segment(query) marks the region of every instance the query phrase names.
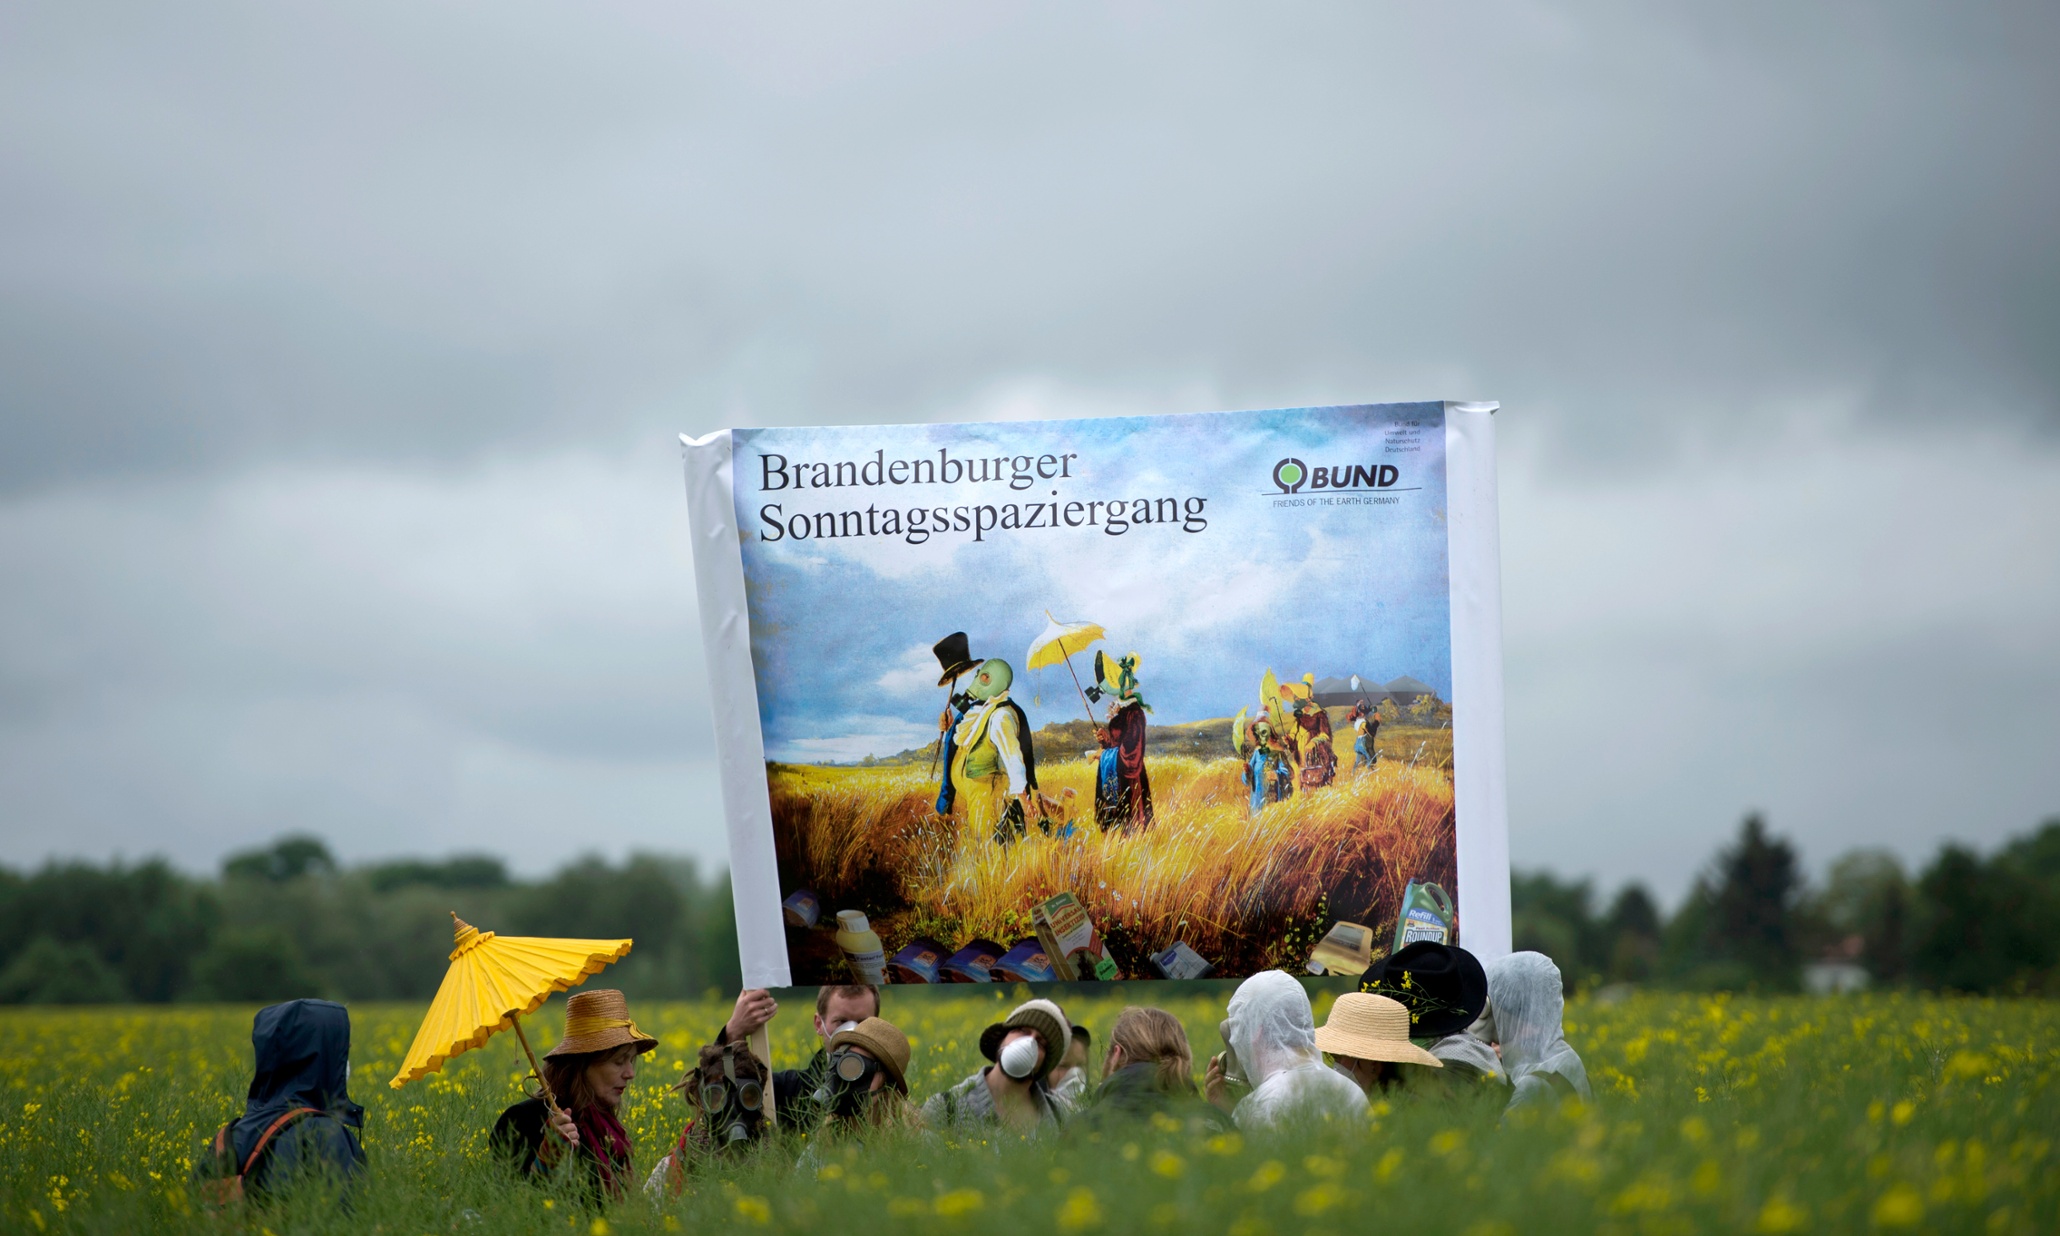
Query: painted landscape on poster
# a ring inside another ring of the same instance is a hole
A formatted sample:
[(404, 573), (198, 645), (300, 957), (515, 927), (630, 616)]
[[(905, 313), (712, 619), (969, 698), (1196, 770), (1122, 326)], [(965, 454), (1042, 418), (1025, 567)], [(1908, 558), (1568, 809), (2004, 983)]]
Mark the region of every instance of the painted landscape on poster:
[(1272, 967), (1354, 973), (1398, 938), (1454, 930), (1455, 834), (1443, 405), (1432, 403), (1121, 419), (735, 431), (733, 481), (787, 949), (794, 983), (1237, 977)]

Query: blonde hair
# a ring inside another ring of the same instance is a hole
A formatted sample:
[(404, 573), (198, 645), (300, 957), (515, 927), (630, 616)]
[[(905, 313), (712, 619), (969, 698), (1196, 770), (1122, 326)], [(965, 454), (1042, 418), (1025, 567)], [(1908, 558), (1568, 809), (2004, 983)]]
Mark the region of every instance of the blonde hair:
[(1193, 1058), (1186, 1032), (1178, 1019), (1163, 1009), (1146, 1006), (1132, 1006), (1124, 1009), (1118, 1016), (1109, 1032), (1110, 1048), (1121, 1047), (1127, 1064), (1152, 1064), (1156, 1066), (1155, 1083), (1159, 1089), (1168, 1093), (1190, 1095), (1196, 1093), (1192, 1078)]

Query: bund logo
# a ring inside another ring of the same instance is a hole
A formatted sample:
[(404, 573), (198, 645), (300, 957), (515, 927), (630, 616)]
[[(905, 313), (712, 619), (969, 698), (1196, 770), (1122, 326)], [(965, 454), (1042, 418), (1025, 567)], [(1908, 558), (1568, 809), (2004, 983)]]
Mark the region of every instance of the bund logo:
[(1301, 460), (1293, 458), (1284, 458), (1275, 465), (1272, 474), (1273, 481), (1282, 493), (1292, 494), (1298, 492), (1308, 479), (1307, 469)]

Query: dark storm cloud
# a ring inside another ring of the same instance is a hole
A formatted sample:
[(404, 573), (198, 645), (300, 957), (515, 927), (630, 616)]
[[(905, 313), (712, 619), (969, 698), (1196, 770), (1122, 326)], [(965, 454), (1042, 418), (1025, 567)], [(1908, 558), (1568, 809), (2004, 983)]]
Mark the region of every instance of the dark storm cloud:
[(68, 5), (16, 9), (5, 53), (0, 288), (8, 484), (284, 457), (443, 458), (690, 421), (920, 418), (1014, 374), (1150, 394), (1200, 377), (1232, 404), (1365, 397), (1367, 382), (1455, 380), (1561, 413), (1571, 434), (1646, 418), (1662, 389), (1674, 414), (1733, 415), (1738, 403), (1804, 387), (1860, 392), (1879, 415), (1911, 411), (1949, 391), (1967, 413), (2053, 418), (2060, 162), (2046, 156), (2056, 94), (2050, 5), (1952, 14), (1883, 6), (1448, 10), (1190, 8), (1117, 18), (1086, 10), (765, 14), (755, 10), (210, 6), (107, 20)]
[[(1768, 806), (1817, 849), (1877, 837), (1914, 851), (1945, 832), (1992, 840), (2060, 794), (2018, 751), (2052, 712), (2060, 583), (2051, 489), (2060, 369), (2058, 12), (2050, 5), (1306, 7), (713, 7), (244, 3), (127, 10), (19, 3), (0, 13), (0, 660), (0, 859), (161, 849), (195, 864), (289, 826), (325, 830), (350, 854), (490, 845), (533, 867), (584, 846), (720, 849), (672, 436), (726, 425), (1168, 411), (1447, 396), (1503, 399), (1514, 846), (1519, 860), (1678, 884), (1745, 806)], [(1895, 682), (1921, 671), (1966, 683), (1968, 724), (1931, 735), (1924, 761), (1887, 762), (1874, 727)], [(1771, 714), (1743, 697), (1771, 691), (1799, 700)], [(1986, 779), (1954, 774), (2002, 752)]]

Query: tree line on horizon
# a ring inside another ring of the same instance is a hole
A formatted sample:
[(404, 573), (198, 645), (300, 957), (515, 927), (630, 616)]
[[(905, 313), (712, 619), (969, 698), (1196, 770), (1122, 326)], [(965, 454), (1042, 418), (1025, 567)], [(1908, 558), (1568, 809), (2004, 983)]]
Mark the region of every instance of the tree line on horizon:
[(447, 970), (454, 912), (476, 927), (508, 935), (635, 939), (635, 949), (606, 972), (611, 983), (641, 998), (686, 998), (738, 987), (740, 973), (728, 875), (705, 879), (692, 861), (638, 853), (618, 865), (586, 856), (537, 881), (519, 880), (496, 856), (461, 855), (439, 860), (403, 859), (344, 868), (319, 838), (288, 835), (265, 847), (231, 855), (215, 879), (187, 877), (160, 859), (134, 865), (55, 861), (30, 874), (0, 868), (0, 1004), (163, 1003), (177, 1001), (266, 1002), (310, 995), (355, 1001), (429, 999)]
[(1856, 967), (1872, 985), (1992, 995), (2060, 995), (2060, 817), (2007, 841), (1987, 856), (1959, 843), (1946, 843), (1914, 875), (1886, 849), (1854, 849), (1832, 863), (1821, 882), (1807, 881), (1795, 845), (1771, 833), (1762, 815), (1749, 814), (1734, 839), (1704, 868), (1675, 912), (1666, 916), (1642, 884), (1627, 884), (1603, 907), (1590, 880), (1564, 880), (1544, 871), (1512, 875), (1513, 944), (1555, 957), (1572, 990), (1626, 983), (1681, 989), (1778, 992), (1800, 990), (1811, 964)]
[[(28, 874), (0, 867), (0, 1004), (263, 1002), (309, 995), (352, 1000), (427, 1000), (446, 971), (453, 910), (475, 926), (514, 935), (636, 939), (635, 951), (608, 971), (609, 981), (638, 999), (682, 998), (737, 991), (741, 980), (728, 874), (705, 878), (692, 861), (639, 853), (618, 864), (582, 857), (541, 880), (520, 880), (492, 855), (396, 860), (344, 868), (317, 837), (289, 836), (228, 858), (216, 878), (191, 878), (158, 859), (133, 865), (54, 861)], [(1557, 960), (1572, 991), (1629, 983), (1679, 990), (1794, 991), (1811, 962), (1835, 961), (1863, 969), (1875, 985), (1998, 995), (2060, 993), (2060, 818), (1988, 854), (1949, 842), (1913, 876), (1887, 851), (1860, 849), (1835, 861), (1820, 884), (1806, 881), (1796, 848), (1752, 814), (1669, 916), (1642, 885), (1627, 885), (1601, 907), (1591, 882), (1526, 871), (1511, 878), (1515, 947), (1543, 952)]]

